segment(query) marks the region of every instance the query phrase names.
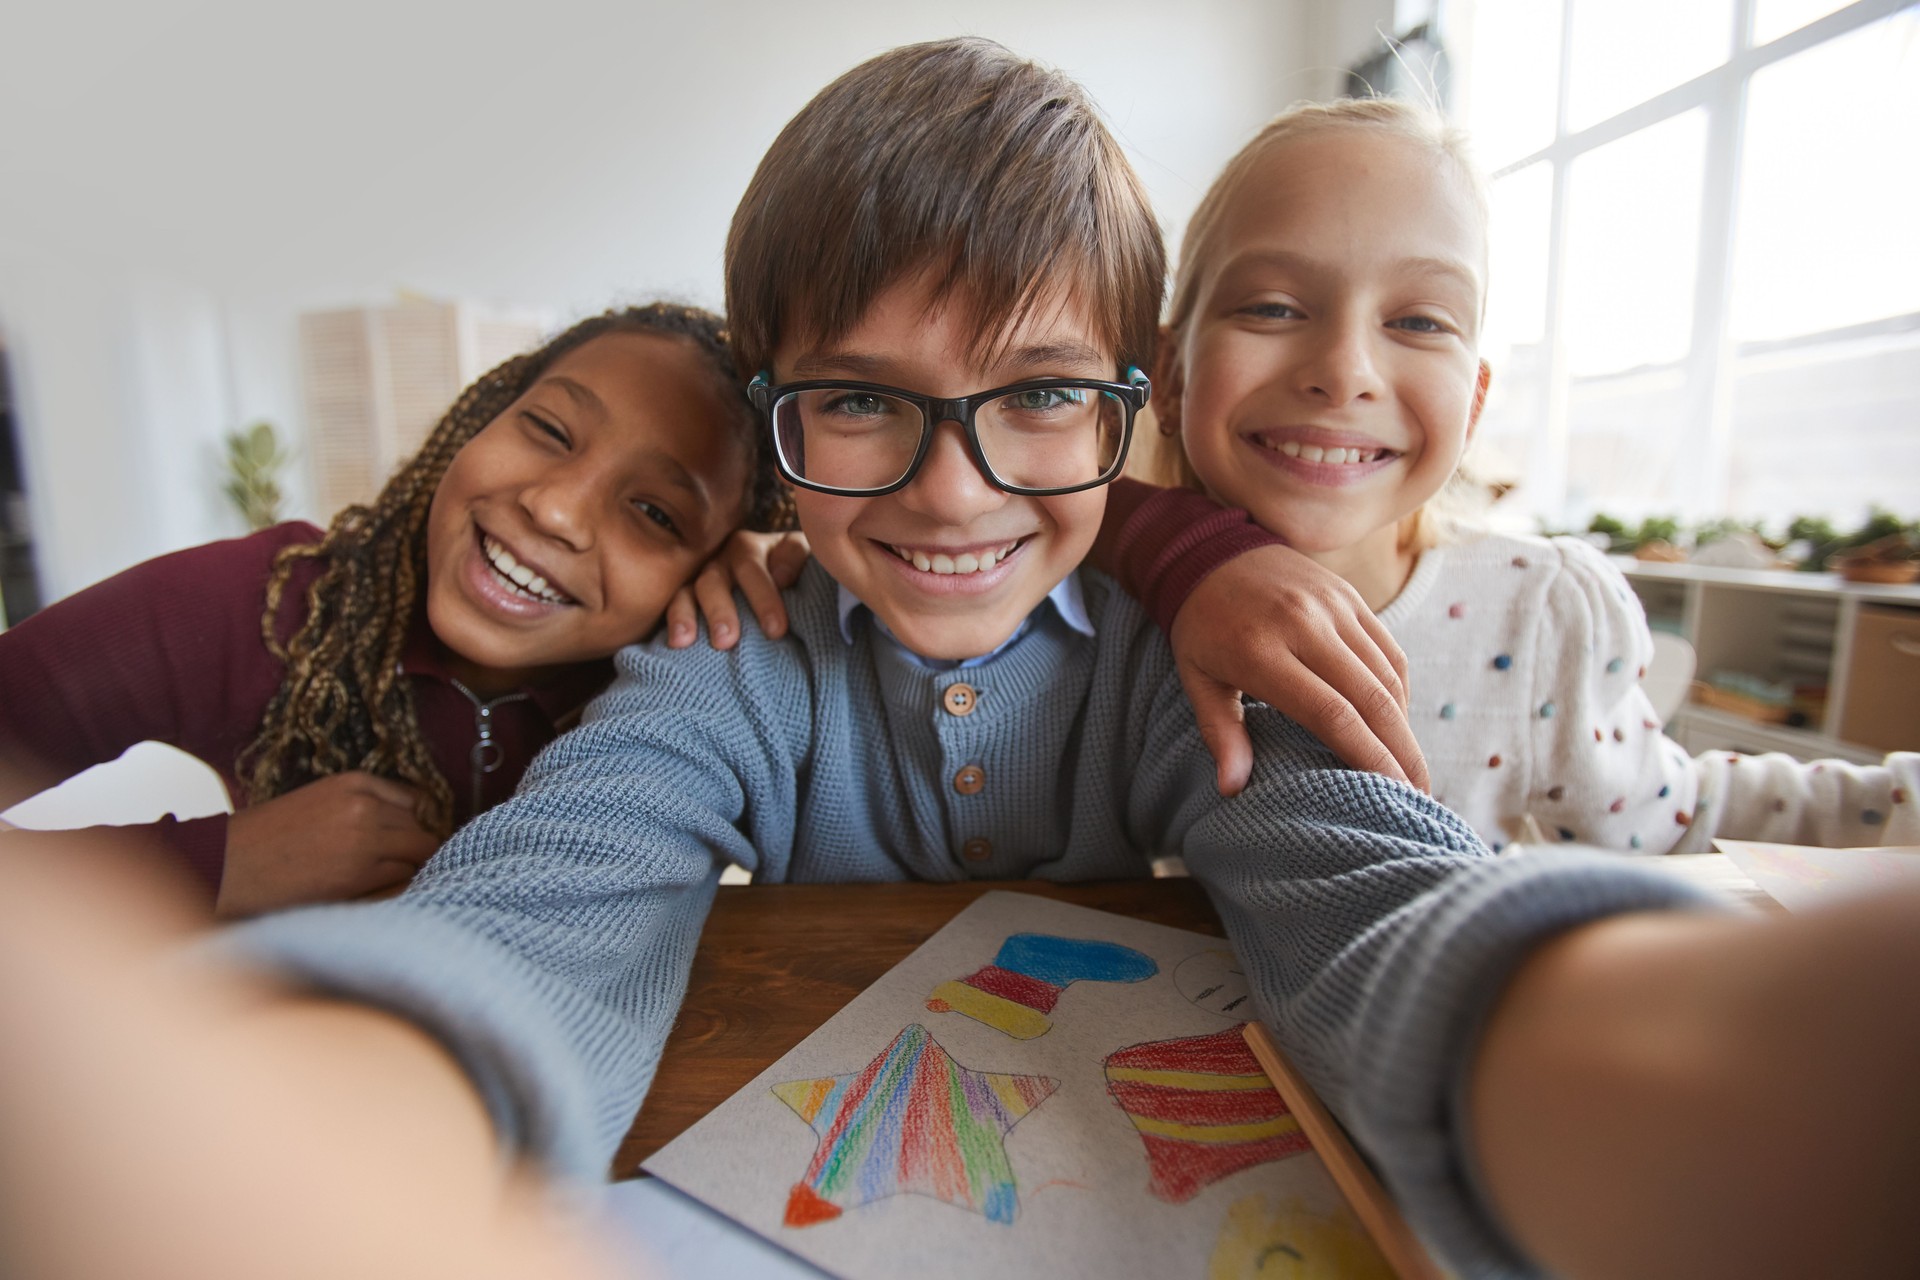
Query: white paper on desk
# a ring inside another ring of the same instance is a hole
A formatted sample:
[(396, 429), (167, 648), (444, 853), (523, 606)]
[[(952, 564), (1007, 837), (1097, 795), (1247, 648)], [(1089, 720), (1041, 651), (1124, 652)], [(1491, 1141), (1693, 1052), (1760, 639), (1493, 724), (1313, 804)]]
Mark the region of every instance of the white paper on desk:
[(1902, 846), (1834, 849), (1771, 843), (1716, 839), (1715, 843), (1737, 866), (1790, 911), (1799, 911), (1896, 883), (1920, 878), (1920, 847)]
[[(1287, 1259), (1305, 1275), (1390, 1276), (1321, 1164), (1263, 1098), (1264, 1076), (1251, 1080), (1231, 1060), (1239, 1025), (1253, 1015), (1229, 947), (1218, 939), (1010, 891), (983, 896), (766, 1072), (645, 1162), (645, 1169), (798, 1255), (847, 1278), (1141, 1276), (1256, 1275), (1263, 1260)], [(1002, 945), (1019, 935), (1119, 945), (1150, 961), (1153, 975), (1131, 981), (1087, 977), (1061, 986), (1050, 1012), (1019, 981), (1033, 943), (1003, 953)], [(945, 983), (970, 978), (1023, 999), (971, 1005), (986, 1016), (1037, 1034), (1024, 1040), (959, 1010), (975, 998)], [(1005, 955), (1015, 977), (979, 973)], [(1137, 1050), (1150, 1043), (1221, 1035), (1222, 1039)], [(964, 1112), (982, 1120), (971, 1128), (944, 1117)], [(878, 1059), (882, 1065), (865, 1083), (858, 1076)]]

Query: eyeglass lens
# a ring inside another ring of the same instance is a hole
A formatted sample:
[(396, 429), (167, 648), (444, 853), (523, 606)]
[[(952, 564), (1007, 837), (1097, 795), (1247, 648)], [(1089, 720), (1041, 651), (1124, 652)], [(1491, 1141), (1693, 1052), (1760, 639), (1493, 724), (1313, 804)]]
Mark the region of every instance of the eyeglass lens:
[[(973, 426), (986, 464), (999, 482), (1020, 488), (1055, 489), (1092, 484), (1114, 466), (1125, 436), (1127, 405), (1119, 395), (1098, 388), (1067, 386), (1019, 390), (978, 404)], [(925, 423), (920, 405), (902, 398), (854, 388), (832, 387), (792, 392), (776, 402), (772, 418), (782, 456), (795, 475), (811, 483), (847, 490), (881, 489), (900, 481), (911, 466), (925, 432), (937, 424)]]

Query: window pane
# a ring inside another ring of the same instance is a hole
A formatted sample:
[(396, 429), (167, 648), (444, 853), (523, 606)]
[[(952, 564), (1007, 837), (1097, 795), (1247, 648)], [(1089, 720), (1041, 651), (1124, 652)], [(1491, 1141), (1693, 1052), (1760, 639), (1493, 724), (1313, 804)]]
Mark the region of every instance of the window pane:
[(1599, 510), (1632, 521), (1653, 514), (1689, 513), (1689, 494), (1700, 489), (1688, 465), (1699, 433), (1689, 418), (1685, 371), (1671, 368), (1617, 377), (1575, 382), (1569, 389), (1567, 507), (1570, 512), (1588, 514)]
[(1816, 332), (1920, 310), (1920, 251), (1915, 248), (1914, 218), (1920, 199), (1920, 60), (1920, 14), (1910, 9), (1764, 68), (1752, 77), (1737, 223), (1731, 333), (1740, 342)]
[(1579, 131), (1724, 63), (1731, 51), (1733, 0), (1573, 0), (1568, 131)]
[(1756, 46), (1764, 44), (1800, 28), (1845, 6), (1852, 0), (1756, 0), (1754, 12), (1752, 44)]
[(1681, 360), (1690, 348), (1706, 129), (1705, 111), (1696, 109), (1575, 158), (1569, 174), (1564, 325), (1570, 372), (1576, 376), (1600, 374)]
[(1695, 433), (1688, 419), (1687, 375), (1676, 367), (1574, 383), (1567, 393), (1567, 509), (1588, 514), (1601, 510), (1627, 521), (1688, 510), (1688, 489), (1697, 489), (1687, 464)]
[(1478, 160), (1489, 172), (1546, 146), (1553, 139), (1556, 119), (1561, 37), (1561, 4), (1533, 0), (1480, 0), (1474, 9), (1466, 125), (1473, 137)]
[(1482, 341), (1482, 353), (1494, 360), (1515, 344), (1540, 342), (1545, 332), (1552, 170), (1549, 164), (1537, 163), (1491, 184), (1491, 209), (1489, 287), (1486, 326)]
[(1728, 504), (1730, 513), (1782, 525), (1794, 514), (1824, 515), (1844, 529), (1858, 525), (1872, 504), (1883, 505), (1908, 520), (1920, 514), (1920, 418), (1920, 333), (1906, 332), (1798, 348), (1742, 358), (1736, 361), (1732, 391), (1733, 439)]

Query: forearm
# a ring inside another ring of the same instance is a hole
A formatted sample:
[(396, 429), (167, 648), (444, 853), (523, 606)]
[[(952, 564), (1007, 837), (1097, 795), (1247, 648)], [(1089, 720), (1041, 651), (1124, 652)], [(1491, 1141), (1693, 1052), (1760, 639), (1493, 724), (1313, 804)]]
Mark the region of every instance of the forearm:
[[(0, 1039), (9, 1044), (0, 1071), (0, 1273), (29, 1277), (115, 1275), (453, 1277), (583, 1274), (584, 1254), (532, 1185), (506, 1171), (473, 1091), (445, 1051), (415, 1028), (372, 1010), (297, 998), (217, 968), (164, 959), (189, 923), (142, 861), (111, 868), (72, 859), (0, 861)], [(115, 1205), (113, 1231), (99, 1230), (98, 1208)]]
[(1471, 1127), (1482, 1182), (1509, 1233), (1550, 1271), (1573, 1276), (1893, 1274), (1910, 1261), (1910, 1234), (1901, 1209), (1920, 1198), (1912, 1135), (1920, 1131), (1920, 1016), (1910, 986), (1920, 967), (1920, 891), (1802, 918), (1761, 922), (1672, 915), (1622, 917), (1577, 929), (1542, 947), (1520, 968), (1488, 1020), (1469, 1084)]

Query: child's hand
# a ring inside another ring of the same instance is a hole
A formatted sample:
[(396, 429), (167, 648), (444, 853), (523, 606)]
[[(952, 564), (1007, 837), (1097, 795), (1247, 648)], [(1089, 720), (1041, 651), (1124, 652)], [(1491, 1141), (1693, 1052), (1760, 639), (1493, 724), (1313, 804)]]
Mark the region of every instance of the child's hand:
[(356, 771), (327, 776), (263, 803), (240, 810), (229, 819), (225, 863), (215, 909), (221, 919), (244, 917), (305, 903), (344, 901), (402, 888), (441, 844), (438, 837), (421, 827), (415, 816), (415, 792), (404, 784)]
[(733, 534), (696, 577), (693, 584), (681, 588), (670, 603), (666, 615), (669, 648), (686, 648), (695, 642), (699, 614), (707, 618), (710, 642), (715, 649), (731, 649), (740, 635), (740, 624), (732, 593), (736, 586), (743, 591), (766, 636), (777, 639), (784, 634), (788, 620), (780, 592), (794, 585), (811, 551), (805, 536), (796, 532), (762, 534), (740, 531)]
[(1406, 718), (1407, 696), (1405, 658), (1389, 633), (1345, 580), (1289, 547), (1269, 546), (1240, 554), (1200, 581), (1181, 608), (1169, 636), (1178, 669), (1216, 767), (1219, 793), (1236, 796), (1251, 775), (1252, 747), (1244, 728), (1241, 690), (1275, 707), (1311, 731), (1345, 763), (1427, 789), (1430, 783), (1424, 758)]

